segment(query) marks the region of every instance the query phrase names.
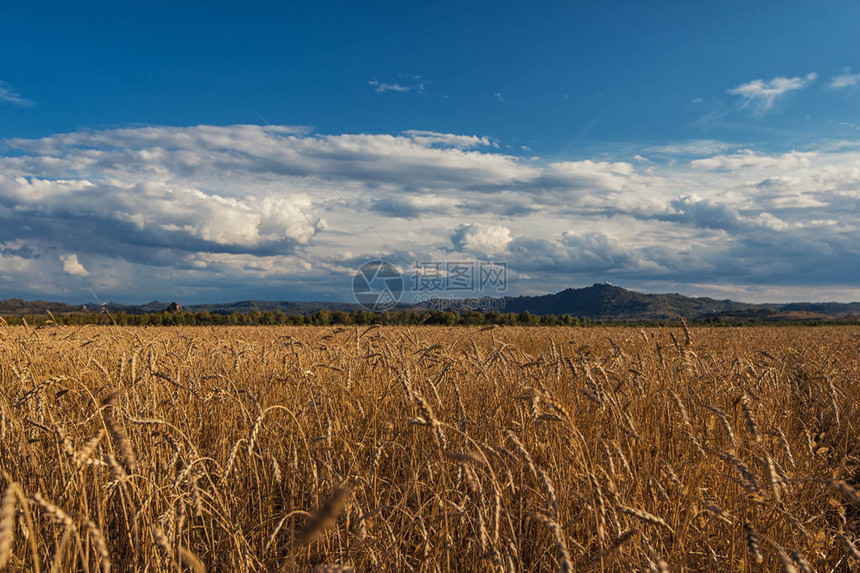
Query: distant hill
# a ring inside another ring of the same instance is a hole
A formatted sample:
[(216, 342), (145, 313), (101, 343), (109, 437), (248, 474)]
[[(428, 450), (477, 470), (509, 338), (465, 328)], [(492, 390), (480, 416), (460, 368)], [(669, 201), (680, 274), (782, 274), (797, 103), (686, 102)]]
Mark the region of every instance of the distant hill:
[(39, 300), (33, 301), (25, 301), (21, 299), (7, 299), (5, 300), (0, 300), (0, 316), (42, 315), (50, 313), (59, 314), (82, 312), (86, 311), (85, 307), (56, 302), (48, 302)]
[(537, 315), (554, 314), (559, 315), (566, 314), (594, 319), (649, 319), (676, 318), (682, 316), (691, 318), (711, 314), (736, 313), (755, 309), (757, 305), (707, 298), (692, 298), (677, 294), (645, 294), (606, 284), (596, 284), (589, 287), (576, 289), (572, 288), (553, 294), (539, 296), (510, 298), (506, 302), (506, 312), (519, 312), (528, 311)]
[(689, 319), (724, 318), (762, 320), (829, 320), (860, 317), (860, 303), (811, 303), (755, 304), (701, 297), (690, 297), (678, 294), (645, 294), (608, 284), (595, 284), (589, 287), (567, 289), (558, 293), (539, 296), (506, 298), (505, 312), (528, 312), (538, 315), (554, 314), (559, 315), (567, 314), (597, 320), (662, 320), (683, 317)]
[[(689, 319), (770, 320), (857, 320), (860, 316), (860, 302), (846, 303), (805, 303), (755, 304), (701, 297), (690, 297), (678, 294), (645, 294), (608, 284), (595, 284), (584, 288), (570, 288), (554, 294), (535, 296), (505, 297), (503, 312), (520, 313), (527, 311), (535, 315), (568, 315), (606, 321), (644, 321), (665, 320), (683, 317)], [(134, 314), (165, 312), (172, 304), (156, 301), (141, 305), (125, 305), (114, 303), (103, 305), (88, 304), (77, 306), (57, 302), (31, 301), (9, 299), (0, 301), (0, 316), (38, 315), (107, 311)], [(191, 312), (209, 312), (215, 314), (247, 313), (253, 311), (308, 315), (320, 310), (352, 312), (362, 308), (353, 303), (325, 302), (265, 301), (250, 300), (221, 304), (183, 305), (183, 310)], [(393, 310), (410, 310), (410, 305), (400, 304)]]

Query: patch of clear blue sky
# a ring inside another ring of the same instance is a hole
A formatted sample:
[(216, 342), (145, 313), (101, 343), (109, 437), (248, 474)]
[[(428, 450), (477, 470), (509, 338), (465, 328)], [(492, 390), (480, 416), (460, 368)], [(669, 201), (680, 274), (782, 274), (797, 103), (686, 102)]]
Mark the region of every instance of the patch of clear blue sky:
[[(852, 0), (805, 2), (727, 0), (719, 2), (416, 2), (188, 3), (65, 2), (3, 3), (0, 12), (0, 79), (36, 105), (28, 107), (0, 103), (0, 137), (36, 137), (84, 128), (97, 129), (138, 124), (174, 125), (260, 123), (253, 107), (273, 123), (310, 126), (322, 133), (396, 133), (409, 128), (490, 136), (514, 150), (525, 144), (543, 156), (583, 156), (621, 142), (658, 143), (704, 138), (754, 143), (759, 149), (801, 146), (822, 139), (856, 138), (858, 131), (839, 122), (859, 123), (856, 90), (826, 90), (830, 78), (851, 68), (860, 73), (860, 4)], [(818, 72), (816, 85), (783, 97), (769, 113), (758, 116), (736, 109), (739, 99), (726, 91), (750, 80), (802, 75)], [(369, 81), (412, 87), (409, 92), (376, 92)], [(576, 147), (568, 144), (603, 111), (605, 115)]]

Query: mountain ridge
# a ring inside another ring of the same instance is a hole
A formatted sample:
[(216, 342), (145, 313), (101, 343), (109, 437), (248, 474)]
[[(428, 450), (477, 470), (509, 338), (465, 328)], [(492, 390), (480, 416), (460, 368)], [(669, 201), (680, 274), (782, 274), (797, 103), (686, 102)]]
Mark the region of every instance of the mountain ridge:
[(675, 293), (653, 294), (642, 293), (613, 285), (597, 283), (589, 287), (569, 288), (554, 294), (515, 297), (506, 299), (505, 312), (528, 312), (539, 315), (553, 314), (557, 315), (566, 314), (597, 320), (657, 320), (677, 318), (698, 319), (718, 318), (718, 317), (810, 320), (849, 317), (860, 317), (860, 302), (841, 303), (835, 302), (750, 303), (707, 297), (692, 297)]
[[(720, 300), (708, 297), (692, 297), (675, 293), (652, 294), (626, 289), (615, 285), (598, 283), (588, 287), (565, 289), (556, 293), (490, 299), (501, 312), (510, 313), (528, 312), (534, 315), (568, 315), (595, 320), (617, 321), (628, 320), (661, 320), (677, 318), (698, 319), (733, 318), (743, 319), (832, 320), (860, 317), (860, 302), (841, 303), (837, 302), (746, 303), (725, 299)], [(118, 303), (73, 305), (61, 302), (31, 301), (16, 298), (0, 300), (0, 316), (68, 314), (105, 311), (132, 314), (160, 313), (168, 310), (172, 303), (166, 303), (156, 300), (140, 305), (127, 305)], [(292, 314), (311, 314), (319, 310), (352, 312), (362, 310), (361, 306), (355, 303), (316, 301), (278, 301), (245, 300), (236, 302), (189, 305), (181, 305), (185, 312), (209, 312), (215, 314), (247, 313), (253, 311)], [(452, 308), (463, 309), (488, 307), (479, 303), (487, 299), (457, 299)], [(392, 310), (431, 310), (431, 307), (416, 307), (401, 302)]]

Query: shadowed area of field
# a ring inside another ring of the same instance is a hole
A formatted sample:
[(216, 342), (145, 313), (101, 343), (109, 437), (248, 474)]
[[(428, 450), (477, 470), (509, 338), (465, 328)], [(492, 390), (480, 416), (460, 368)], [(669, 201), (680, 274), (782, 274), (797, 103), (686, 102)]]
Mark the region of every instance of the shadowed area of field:
[(633, 570), (842, 571), (858, 566), (860, 451), (860, 328), (497, 328), (393, 327), (128, 328), (91, 326), (78, 329), (0, 327), (0, 465), (4, 495), (0, 515), (0, 563), (12, 569), (194, 571), (629, 571)]

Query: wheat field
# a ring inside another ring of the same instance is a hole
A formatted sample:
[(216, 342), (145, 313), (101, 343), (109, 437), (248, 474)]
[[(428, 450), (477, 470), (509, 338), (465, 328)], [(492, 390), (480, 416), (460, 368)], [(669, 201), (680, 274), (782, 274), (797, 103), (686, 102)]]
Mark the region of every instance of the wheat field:
[(857, 492), (860, 475), (860, 328), (607, 328), (283, 327), (237, 328), (0, 327), (0, 486), (0, 566), (10, 571), (799, 571), (849, 571), (860, 566), (860, 497)]

